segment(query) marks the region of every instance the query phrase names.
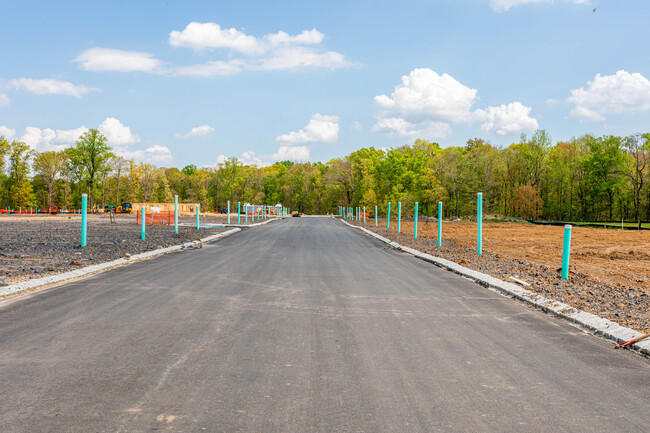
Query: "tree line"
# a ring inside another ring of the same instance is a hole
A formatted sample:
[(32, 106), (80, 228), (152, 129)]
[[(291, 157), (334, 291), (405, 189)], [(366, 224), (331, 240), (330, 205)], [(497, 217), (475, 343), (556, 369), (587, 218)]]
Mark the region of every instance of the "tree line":
[(279, 203), (304, 213), (319, 214), (335, 212), (339, 206), (365, 206), (372, 211), (378, 206), (380, 214), (385, 214), (388, 202), (401, 202), (405, 216), (411, 214), (417, 201), (423, 215), (436, 215), (438, 201), (443, 201), (445, 217), (475, 215), (476, 192), (483, 192), (484, 212), (503, 216), (560, 220), (650, 220), (650, 134), (634, 134), (626, 137), (586, 135), (554, 144), (545, 130), (538, 130), (530, 138), (523, 134), (518, 142), (500, 148), (480, 138), (468, 139), (464, 146), (441, 147), (438, 143), (418, 139), (412, 144), (386, 150), (367, 147), (324, 163), (295, 163), (287, 160), (267, 167), (249, 166), (232, 157), (214, 167), (187, 166), (182, 169), (160, 167), (115, 155), (100, 132), (92, 129), (82, 135), (74, 145), (62, 151), (35, 152), (25, 143), (0, 138), (1, 207), (79, 208), (82, 193), (88, 193), (90, 205), (96, 208), (124, 202), (171, 202), (176, 193), (183, 202), (198, 202), (204, 210), (219, 210), (226, 206), (227, 201), (274, 205)]

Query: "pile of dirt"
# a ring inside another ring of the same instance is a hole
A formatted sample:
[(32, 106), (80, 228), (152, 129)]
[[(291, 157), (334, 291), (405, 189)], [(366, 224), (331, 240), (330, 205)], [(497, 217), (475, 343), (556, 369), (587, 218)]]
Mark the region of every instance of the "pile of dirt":
[[(397, 233), (391, 222), (391, 230), (368, 223), (365, 227), (400, 244), (452, 261), (512, 283), (516, 283), (511, 276), (531, 285), (523, 287), (549, 298), (564, 302), (574, 307), (609, 319), (624, 326), (647, 332), (650, 328), (650, 232), (642, 232), (573, 227), (571, 264), (569, 279), (563, 281), (560, 277), (562, 255), (563, 227), (546, 227), (522, 223), (483, 223), (483, 255), (476, 255), (476, 223), (443, 221), (442, 247), (437, 246), (437, 223), (418, 223), (418, 239), (413, 238), (413, 223), (401, 223), (401, 233)], [(360, 222), (351, 223), (363, 226)]]

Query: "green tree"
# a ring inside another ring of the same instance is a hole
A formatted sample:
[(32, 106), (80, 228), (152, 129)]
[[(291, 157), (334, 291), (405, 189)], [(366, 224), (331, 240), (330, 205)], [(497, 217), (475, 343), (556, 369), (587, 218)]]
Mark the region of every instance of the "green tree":
[(21, 207), (25, 208), (30, 206), (33, 198), (33, 192), (32, 185), (28, 177), (29, 171), (29, 159), (32, 155), (32, 151), (28, 145), (22, 142), (13, 141), (10, 146), (9, 161), (9, 170), (8, 187), (9, 199), (12, 207), (16, 208)]
[(79, 139), (75, 144), (72, 153), (76, 154), (75, 159), (83, 166), (85, 179), (87, 181), (90, 200), (90, 207), (93, 207), (94, 190), (98, 175), (105, 169), (109, 160), (113, 155), (110, 148), (107, 143), (106, 137), (96, 129), (91, 129), (81, 135)]
[(56, 182), (57, 176), (63, 171), (65, 164), (65, 156), (62, 152), (49, 151), (44, 152), (36, 152), (33, 161), (32, 166), (35, 173), (41, 176), (44, 183), (47, 189), (47, 204), (48, 208), (52, 206), (52, 198), (54, 186)]

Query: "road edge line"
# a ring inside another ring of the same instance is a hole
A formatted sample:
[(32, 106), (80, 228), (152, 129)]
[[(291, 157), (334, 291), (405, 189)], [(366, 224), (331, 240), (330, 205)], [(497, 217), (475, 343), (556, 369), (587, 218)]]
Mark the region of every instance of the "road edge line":
[(179, 251), (189, 247), (222, 238), (241, 231), (241, 228), (234, 228), (227, 231), (208, 236), (201, 239), (167, 247), (132, 255), (129, 259), (123, 258), (88, 266), (78, 269), (46, 277), (24, 281), (16, 284), (0, 287), (0, 301), (12, 296), (42, 288), (48, 286), (65, 282), (93, 274), (97, 274), (112, 268), (137, 262), (165, 254), (171, 252)]
[[(398, 250), (406, 252), (416, 257), (469, 279), (485, 287), (495, 290), (508, 297), (514, 298), (537, 308), (548, 314), (557, 316), (606, 339), (619, 343), (625, 342), (643, 335), (641, 332), (620, 325), (609, 320), (573, 307), (565, 303), (547, 298), (520, 287), (512, 283), (506, 282), (490, 275), (467, 268), (452, 261), (433, 256), (411, 248), (403, 246), (363, 227), (350, 224), (343, 220), (339, 220), (350, 227), (358, 229)], [(635, 350), (646, 355), (650, 355), (650, 340), (644, 340), (630, 346)]]

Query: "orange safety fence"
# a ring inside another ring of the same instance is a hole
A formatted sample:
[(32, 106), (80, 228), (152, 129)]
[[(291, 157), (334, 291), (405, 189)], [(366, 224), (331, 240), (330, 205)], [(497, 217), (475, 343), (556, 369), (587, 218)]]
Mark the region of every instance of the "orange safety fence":
[[(145, 212), (145, 225), (170, 225), (174, 224), (174, 211), (161, 211), (159, 212)], [(136, 217), (137, 224), (141, 224), (141, 212), (139, 209), (137, 212), (137, 219)]]

